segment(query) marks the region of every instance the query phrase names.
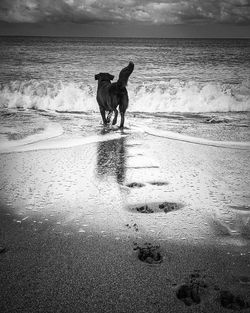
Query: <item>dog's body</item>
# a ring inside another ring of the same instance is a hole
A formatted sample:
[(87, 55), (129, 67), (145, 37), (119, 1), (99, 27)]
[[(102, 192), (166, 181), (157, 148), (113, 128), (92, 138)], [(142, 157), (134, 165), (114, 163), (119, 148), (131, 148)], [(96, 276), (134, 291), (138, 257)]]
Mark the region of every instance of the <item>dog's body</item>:
[[(114, 78), (114, 76), (108, 73), (100, 73), (95, 75), (95, 79), (99, 81), (98, 82), (97, 97), (96, 98), (99, 105), (100, 111), (104, 125), (110, 122), (110, 118), (114, 110), (115, 116), (112, 123), (114, 126), (117, 122), (117, 118), (118, 114), (117, 106), (119, 105), (119, 109), (121, 118), (120, 128), (123, 128), (124, 124), (125, 113), (127, 109), (129, 100), (127, 91), (126, 87), (128, 79), (132, 72), (133, 72), (134, 66), (133, 62), (129, 62), (129, 65), (121, 70), (118, 81), (114, 83), (110, 83)], [(105, 110), (109, 112), (107, 118), (106, 118), (105, 114)]]

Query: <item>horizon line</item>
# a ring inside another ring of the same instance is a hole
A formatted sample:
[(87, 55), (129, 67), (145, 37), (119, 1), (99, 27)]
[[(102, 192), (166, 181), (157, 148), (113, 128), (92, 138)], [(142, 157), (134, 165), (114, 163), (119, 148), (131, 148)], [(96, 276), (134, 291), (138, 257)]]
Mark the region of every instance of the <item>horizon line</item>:
[(9, 34), (11, 35), (4, 34), (0, 34), (0, 37), (36, 37), (55, 38), (89, 38), (102, 39), (100, 38), (107, 39), (112, 39), (110, 38), (121, 39), (250, 39), (250, 37), (202, 37), (157, 37), (131, 36), (82, 36), (72, 36), (66, 35), (68, 36), (60, 35), (17, 35)]

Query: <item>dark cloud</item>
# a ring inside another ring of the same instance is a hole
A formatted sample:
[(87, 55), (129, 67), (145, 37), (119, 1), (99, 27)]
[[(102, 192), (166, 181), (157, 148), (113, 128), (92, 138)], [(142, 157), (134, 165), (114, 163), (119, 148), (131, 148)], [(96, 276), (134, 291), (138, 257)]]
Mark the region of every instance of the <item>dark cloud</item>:
[(81, 23), (107, 22), (114, 23), (119, 23), (134, 22), (138, 23), (159, 25), (163, 24), (170, 25), (192, 23), (220, 23), (243, 24), (250, 24), (250, 0), (182, 0), (178, 1), (174, 0), (156, 0), (154, 1), (146, 0), (47, 0), (0, 0), (0, 21), (12, 23), (62, 22)]

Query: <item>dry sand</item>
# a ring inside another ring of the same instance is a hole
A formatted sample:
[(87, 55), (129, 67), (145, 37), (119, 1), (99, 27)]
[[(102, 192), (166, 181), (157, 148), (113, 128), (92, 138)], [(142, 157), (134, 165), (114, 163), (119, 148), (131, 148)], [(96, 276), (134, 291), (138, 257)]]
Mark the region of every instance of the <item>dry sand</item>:
[(125, 133), (121, 136), (70, 148), (0, 154), (1, 199), (0, 286), (0, 312), (229, 312), (235, 309), (250, 313), (250, 239), (249, 185), (250, 181), (249, 150), (231, 149), (194, 144), (138, 133)]

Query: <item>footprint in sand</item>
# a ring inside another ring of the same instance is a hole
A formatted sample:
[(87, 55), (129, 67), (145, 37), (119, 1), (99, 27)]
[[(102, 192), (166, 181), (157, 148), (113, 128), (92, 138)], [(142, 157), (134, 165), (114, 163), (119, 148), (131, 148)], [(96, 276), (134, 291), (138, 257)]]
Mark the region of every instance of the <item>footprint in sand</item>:
[(143, 262), (146, 263), (153, 265), (154, 264), (158, 264), (162, 263), (163, 259), (163, 257), (160, 251), (160, 246), (153, 246), (153, 245), (149, 243), (145, 243), (143, 247), (139, 246), (136, 243), (134, 250), (139, 250), (138, 255), (138, 259)]
[(221, 306), (227, 309), (229, 309), (237, 311), (244, 309), (250, 308), (250, 303), (244, 299), (241, 295), (236, 295), (236, 296), (229, 291), (225, 290), (221, 290), (223, 291), (220, 291), (220, 298), (219, 298)]
[(3, 253), (7, 252), (7, 251), (6, 247), (2, 246), (0, 246), (0, 254)]
[(126, 224), (125, 226), (130, 229), (133, 228), (137, 233), (139, 230), (138, 226), (135, 222), (132, 226), (130, 224)]
[(199, 290), (198, 286), (191, 285), (187, 285), (183, 284), (185, 285), (180, 286), (176, 294), (178, 299), (179, 299), (184, 302), (187, 306), (190, 306), (194, 304), (199, 304), (201, 301)]
[(163, 212), (167, 213), (181, 209), (183, 206), (183, 204), (172, 202), (165, 202), (159, 203), (155, 202), (157, 203), (151, 203), (143, 205), (135, 206), (136, 207), (129, 206), (128, 209), (133, 212), (137, 212), (147, 214), (155, 213), (159, 213)]
[(159, 205), (159, 208), (165, 212), (166, 213), (173, 211), (175, 211), (181, 208), (180, 204), (175, 203), (171, 202), (163, 202), (163, 203)]
[(250, 286), (250, 277), (246, 276), (239, 276), (238, 279), (239, 283), (246, 286)]
[[(199, 272), (198, 270), (189, 276), (189, 279), (187, 283), (180, 285), (176, 292), (177, 298), (182, 301), (185, 305), (190, 306), (200, 304), (207, 294), (208, 285), (205, 283), (204, 278), (200, 276)], [(221, 290), (219, 287), (215, 286), (213, 288), (214, 291), (219, 292), (219, 298), (217, 295), (217, 300), (222, 307), (232, 310), (239, 311), (250, 308), (250, 302), (245, 299), (242, 295), (235, 295), (231, 292), (227, 290)]]
[(144, 184), (135, 182), (133, 182), (126, 185), (126, 186), (130, 188), (140, 188), (146, 186)]
[(206, 287), (207, 289), (207, 284), (200, 278), (200, 274), (197, 272), (194, 273), (189, 276), (189, 282), (180, 286), (179, 287), (176, 292), (176, 295), (179, 300), (183, 301), (185, 305), (189, 306), (194, 305), (201, 303), (202, 299), (202, 295), (204, 294)]
[(145, 213), (147, 214), (154, 213), (154, 210), (149, 207), (148, 205), (143, 205), (145, 206), (136, 207), (135, 210), (140, 213)]
[(153, 181), (151, 182), (148, 183), (155, 186), (164, 186), (170, 184), (168, 182), (160, 181)]

